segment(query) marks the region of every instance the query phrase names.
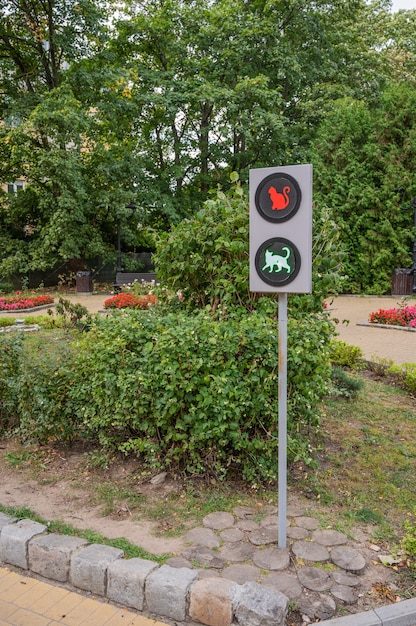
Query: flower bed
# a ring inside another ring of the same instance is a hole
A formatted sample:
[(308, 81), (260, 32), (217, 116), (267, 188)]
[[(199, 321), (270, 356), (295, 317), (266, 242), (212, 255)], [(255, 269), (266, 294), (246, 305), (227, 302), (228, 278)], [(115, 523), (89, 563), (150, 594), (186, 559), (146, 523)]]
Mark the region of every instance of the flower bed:
[(12, 296), (6, 296), (0, 297), (0, 311), (10, 311), (30, 309), (54, 303), (54, 298), (49, 295), (24, 295), (16, 291), (16, 294)]
[(156, 296), (149, 294), (143, 296), (126, 293), (120, 293), (104, 301), (104, 309), (123, 309), (127, 308), (142, 309), (148, 309), (152, 305), (156, 304), (157, 300)]
[(380, 324), (400, 326), (408, 327), (416, 329), (416, 305), (401, 306), (403, 307), (389, 309), (385, 310), (381, 309), (370, 314), (369, 319), (370, 322), (376, 324)]

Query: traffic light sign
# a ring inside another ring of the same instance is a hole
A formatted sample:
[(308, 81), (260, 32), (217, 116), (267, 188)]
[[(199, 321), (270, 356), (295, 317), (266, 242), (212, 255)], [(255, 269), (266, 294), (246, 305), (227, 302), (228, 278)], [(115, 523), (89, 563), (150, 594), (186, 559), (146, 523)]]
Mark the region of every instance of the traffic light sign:
[(257, 292), (311, 293), (312, 286), (312, 165), (297, 165), (283, 167), (255, 169), (250, 171), (250, 291)]

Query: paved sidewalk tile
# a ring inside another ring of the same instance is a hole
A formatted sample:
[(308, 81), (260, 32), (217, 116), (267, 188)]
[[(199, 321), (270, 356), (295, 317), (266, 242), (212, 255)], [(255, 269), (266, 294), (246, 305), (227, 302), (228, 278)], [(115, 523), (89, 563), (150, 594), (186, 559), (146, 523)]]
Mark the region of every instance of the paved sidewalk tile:
[(131, 626), (168, 626), (164, 623), (143, 617), (133, 612), (79, 594), (60, 587), (56, 587), (29, 577), (23, 576), (6, 568), (0, 568), (0, 626)]

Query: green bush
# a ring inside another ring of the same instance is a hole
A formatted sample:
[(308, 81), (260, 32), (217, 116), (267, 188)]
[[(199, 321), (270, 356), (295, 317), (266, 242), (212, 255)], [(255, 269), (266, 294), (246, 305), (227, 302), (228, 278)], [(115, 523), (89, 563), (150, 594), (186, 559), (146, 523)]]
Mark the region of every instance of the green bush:
[[(145, 312), (130, 311), (96, 319), (90, 332), (76, 344), (77, 379), (72, 386), (70, 396), (81, 412), (85, 430), (103, 446), (137, 454), (152, 468), (165, 468), (197, 474), (212, 473), (220, 477), (236, 471), (247, 480), (274, 479), (277, 471), (278, 365), (277, 323), (273, 320), (257, 313), (217, 320), (204, 311), (195, 313), (166, 313), (156, 308)], [(307, 427), (316, 426), (318, 420), (317, 403), (327, 389), (330, 372), (325, 345), (332, 328), (325, 318), (307, 316), (303, 322), (289, 321), (288, 328), (290, 348), (288, 356), (288, 428), (293, 450), (299, 449), (296, 443)]]
[(0, 334), (0, 436), (17, 425), (19, 412), (18, 406), (20, 385), (20, 371), (22, 360), (22, 338), (20, 333)]
[(0, 435), (12, 429), (24, 439), (45, 442), (51, 439), (66, 440), (72, 439), (77, 429), (77, 416), (76, 409), (68, 394), (74, 378), (72, 363), (71, 338), (68, 334), (55, 335), (46, 339), (44, 333), (10, 333), (0, 337)]
[(391, 365), (388, 369), (388, 374), (393, 374), (401, 386), (412, 394), (416, 394), (416, 363), (407, 363), (400, 365)]
[(347, 367), (354, 370), (358, 370), (363, 368), (363, 353), (361, 348), (356, 346), (350, 345), (343, 341), (336, 339), (332, 339), (330, 343), (330, 359), (333, 364), (343, 367)]
[(333, 395), (342, 396), (346, 398), (353, 398), (357, 396), (359, 391), (363, 389), (364, 385), (364, 381), (359, 379), (354, 378), (347, 373), (341, 366), (336, 365), (332, 368), (331, 379), (334, 388), (332, 393)]
[[(249, 292), (249, 208), (247, 194), (238, 183), (235, 173), (232, 177), (236, 183), (227, 194), (219, 190), (193, 218), (184, 220), (169, 233), (162, 234), (153, 257), (159, 278), (167, 289), (177, 294), (183, 305), (191, 309), (209, 307), (211, 311), (222, 310), (238, 307), (251, 311), (264, 299), (262, 295)], [(343, 254), (338, 245), (339, 231), (332, 219), (329, 209), (315, 207), (313, 213), (313, 295), (292, 295), (289, 302), (290, 315), (301, 318), (306, 312), (322, 312), (324, 299), (331, 293), (336, 293), (342, 280), (340, 272)], [(278, 294), (271, 294), (268, 299), (277, 300)]]
[(15, 324), (15, 318), (13, 317), (0, 317), (0, 328), (5, 328), (3, 327), (11, 326)]
[(77, 415), (76, 408), (71, 401), (69, 392), (74, 380), (73, 355), (70, 336), (66, 334), (54, 335), (52, 342), (45, 341), (45, 335), (38, 333), (31, 333), (29, 337), (25, 337), (23, 359), (21, 365), (21, 381), (19, 393), (19, 432), (23, 439), (45, 442), (51, 439), (66, 441), (71, 440), (77, 430)]

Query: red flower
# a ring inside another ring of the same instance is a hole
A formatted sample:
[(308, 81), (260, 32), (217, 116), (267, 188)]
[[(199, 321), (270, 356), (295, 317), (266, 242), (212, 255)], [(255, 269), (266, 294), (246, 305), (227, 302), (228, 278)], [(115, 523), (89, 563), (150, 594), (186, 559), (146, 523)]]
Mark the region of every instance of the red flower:
[(398, 308), (394, 308), (386, 310), (380, 309), (376, 312), (370, 313), (369, 320), (371, 323), (380, 324), (416, 327), (416, 305), (408, 305)]
[(150, 305), (156, 304), (157, 300), (156, 296), (149, 294), (143, 296), (135, 295), (127, 293), (120, 293), (104, 301), (104, 309), (122, 309), (126, 308), (143, 309), (148, 309)]
[(54, 298), (49, 295), (33, 296), (27, 296), (25, 297), (20, 295), (20, 292), (16, 292), (16, 295), (7, 297), (0, 298), (0, 310), (19, 310), (38, 307), (48, 304), (52, 304), (54, 302)]

